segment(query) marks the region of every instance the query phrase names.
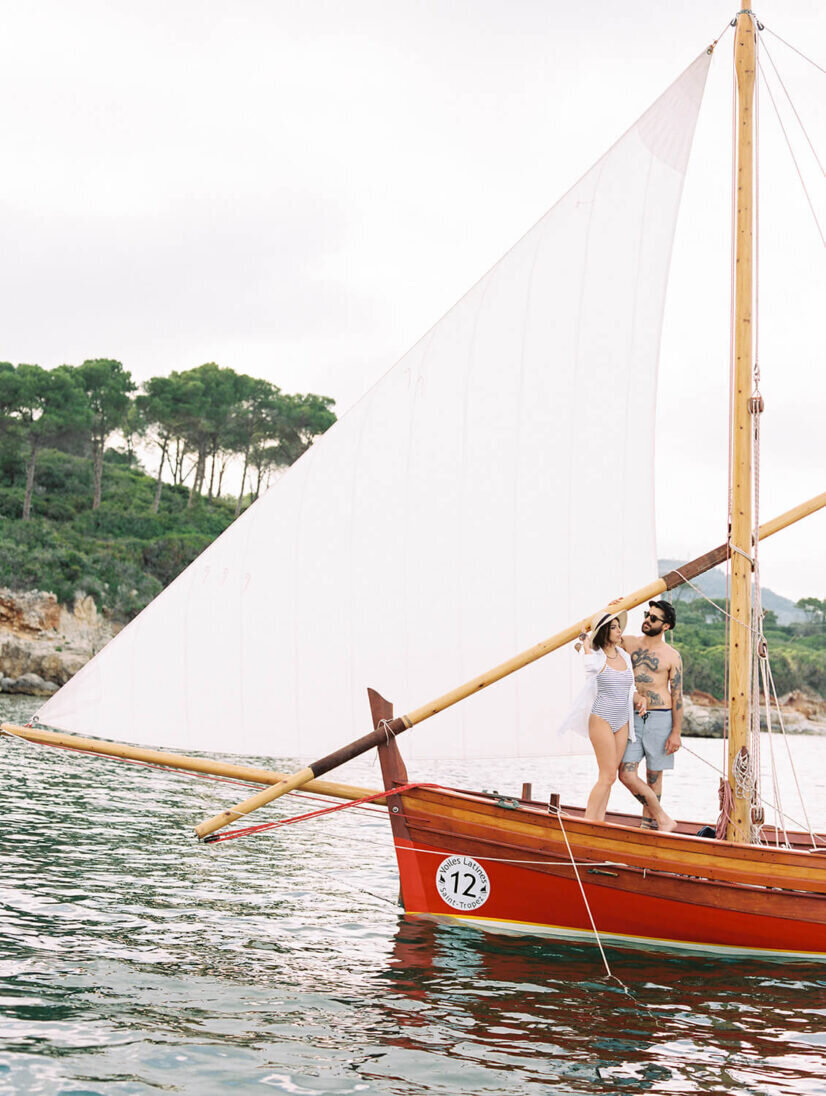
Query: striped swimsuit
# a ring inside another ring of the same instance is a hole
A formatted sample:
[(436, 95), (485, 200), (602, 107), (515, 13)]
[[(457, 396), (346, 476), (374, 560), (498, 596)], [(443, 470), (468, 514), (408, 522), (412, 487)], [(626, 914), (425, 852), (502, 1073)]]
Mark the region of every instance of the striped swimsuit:
[(627, 668), (619, 672), (606, 667), (597, 677), (597, 696), (591, 713), (607, 721), (614, 734), (629, 722), (629, 693), (634, 681), (633, 669)]

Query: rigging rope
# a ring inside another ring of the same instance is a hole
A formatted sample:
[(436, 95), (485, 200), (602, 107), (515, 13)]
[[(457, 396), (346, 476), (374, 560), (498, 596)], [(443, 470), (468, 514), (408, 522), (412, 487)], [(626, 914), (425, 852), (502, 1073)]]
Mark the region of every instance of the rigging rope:
[(764, 27), (764, 30), (776, 38), (794, 52), (821, 72), (826, 74), (826, 68), (814, 61), (805, 54), (768, 27)]
[(766, 708), (766, 720), (772, 768), (772, 785), (776, 803), (781, 809), (775, 811), (776, 834), (775, 841), (779, 845), (779, 830), (782, 826), (785, 840), (788, 845), (788, 837), (783, 820), (784, 814), (781, 804), (781, 791), (778, 779), (776, 761), (774, 753), (773, 732), (770, 695), (765, 671), (768, 659), (761, 661), (760, 669)]
[(714, 50), (733, 24), (727, 21), (726, 25), (722, 31), (712, 42), (707, 49), (707, 54), (713, 54)]
[(415, 788), (437, 788), (437, 785), (419, 782), (412, 782), (392, 789), (380, 791), (356, 800), (348, 801), (315, 811), (253, 826), (221, 833), (211, 834), (204, 838), (204, 843), (212, 844), (279, 828), (299, 822), (335, 813), (340, 811), (372, 802), (392, 794), (399, 794)]
[(620, 980), (613, 975), (606, 956), (585, 891), (570, 845), (564, 825), (561, 809), (557, 806), (553, 811), (557, 817), (574, 872), (601, 956), (608, 978), (616, 980), (628, 994), (628, 988)]
[(765, 49), (766, 55), (785, 94), (791, 108), (806, 139), (810, 149), (822, 173), (826, 176), (826, 172), (812, 141), (778, 69), (766, 45), (761, 43), (761, 48)]
[(758, 64), (760, 75), (768, 93), (800, 182), (821, 240), (826, 248), (826, 235), (821, 225), (811, 197), (807, 187), (790, 139), (762, 65)]
[[(784, 811), (779, 808), (777, 804), (761, 796), (761, 803), (783, 816), (787, 821), (799, 827), (801, 832), (806, 832), (817, 847), (826, 847), (826, 834), (817, 834), (810, 825), (805, 825)], [(715, 765), (683, 743), (682, 749), (707, 766), (719, 776), (724, 778), (725, 774), (722, 768)], [(816, 843), (820, 841), (820, 846)]]
[[(815, 834), (808, 815), (803, 794), (799, 782), (795, 765), (792, 757), (782, 711), (777, 694), (769, 659), (765, 658), (765, 671), (769, 687), (766, 691), (767, 698), (769, 694), (773, 697), (778, 716), (778, 720), (785, 745), (788, 759), (801, 805), (806, 821), (806, 828), (815, 845)], [(796, 825), (801, 826), (799, 822), (782, 812), (781, 813)], [(769, 727), (770, 733), (770, 743), (771, 741), (771, 727)]]

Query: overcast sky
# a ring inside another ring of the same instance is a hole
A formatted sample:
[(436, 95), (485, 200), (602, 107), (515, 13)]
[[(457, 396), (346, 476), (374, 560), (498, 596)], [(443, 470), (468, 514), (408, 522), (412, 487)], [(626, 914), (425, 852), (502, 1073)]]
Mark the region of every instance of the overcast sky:
[[(211, 361), (272, 380), (286, 390), (328, 394), (344, 412), (575, 181), (727, 24), (738, 8), (715, 0), (571, 4), (554, 0), (231, 0), (40, 3), (5, 6), (0, 66), (3, 87), (0, 243), (0, 359), (52, 365), (103, 356), (119, 358), (138, 380)], [(725, 540), (728, 353), (731, 30), (713, 64), (677, 237), (663, 343), (658, 444), (658, 529), (660, 555), (691, 557)], [(826, 373), (821, 322), (826, 294), (824, 249), (765, 93), (763, 98), (760, 362), (766, 403), (761, 513), (767, 519), (826, 488)], [(821, 514), (764, 546), (763, 582), (792, 598), (826, 595), (826, 515)], [(823, 160), (826, 156), (826, 78), (769, 35), (766, 43)], [(819, 0), (773, 0), (757, 13), (768, 27), (826, 67), (826, 6)], [(823, 180), (796, 131), (792, 136), (822, 222), (826, 224)]]

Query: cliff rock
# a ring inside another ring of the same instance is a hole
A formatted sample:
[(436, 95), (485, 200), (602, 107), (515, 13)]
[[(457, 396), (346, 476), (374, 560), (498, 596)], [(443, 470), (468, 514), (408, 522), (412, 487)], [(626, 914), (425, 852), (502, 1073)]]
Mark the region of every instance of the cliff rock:
[(120, 627), (98, 613), (94, 600), (88, 596), (78, 596), (71, 611), (60, 605), (54, 594), (38, 591), (16, 592), (0, 587), (0, 692), (48, 696), (71, 678), (82, 666), (116, 634)]
[[(826, 734), (826, 701), (819, 697), (797, 691), (778, 698), (785, 731), (796, 734)], [(726, 709), (721, 701), (705, 693), (686, 694), (684, 705), (683, 732), (686, 736), (720, 738), (724, 736)], [(772, 727), (776, 732), (780, 730), (777, 710), (772, 708)], [(767, 730), (765, 707), (761, 707), (761, 730)]]

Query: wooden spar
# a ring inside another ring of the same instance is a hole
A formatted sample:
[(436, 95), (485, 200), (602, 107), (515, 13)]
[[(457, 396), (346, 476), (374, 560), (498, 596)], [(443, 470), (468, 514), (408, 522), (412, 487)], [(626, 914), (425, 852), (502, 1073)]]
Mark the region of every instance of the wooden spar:
[[(270, 788), (198, 825), (194, 832), (202, 839), (239, 818), (312, 780), (421, 722), (575, 639), (590, 626), (592, 615), (430, 703), (407, 714), (388, 721), (371, 733), (315, 762), (275, 787)], [(617, 610), (633, 608), (689, 581), (727, 559), (730, 553), (727, 543), (614, 603)], [(763, 539), (826, 506), (826, 491), (760, 527), (759, 536)]]
[[(86, 753), (162, 766), (173, 769), (271, 785), (279, 784), (288, 778), (288, 774), (270, 770), (155, 750), (15, 725), (3, 722), (0, 726), (0, 732), (36, 743), (62, 747)], [(334, 782), (312, 781), (305, 786), (305, 790), (321, 795), (354, 800), (377, 794), (379, 789), (369, 789)], [(384, 804), (386, 800), (380, 799), (373, 802)]]
[[(724, 544), (702, 556), (663, 576), (661, 581), (665, 584), (664, 590), (670, 590), (704, 573), (715, 566), (725, 562), (731, 555), (730, 545)], [(759, 537), (761, 541), (826, 507), (826, 491), (759, 526)]]
[(737, 85), (737, 166), (735, 234), (735, 291), (733, 328), (734, 348), (734, 369), (731, 394), (731, 468), (730, 541), (732, 546), (729, 645), (729, 718), (728, 779), (732, 792), (732, 807), (727, 832), (728, 841), (748, 841), (751, 828), (750, 802), (738, 794), (734, 772), (737, 758), (748, 746), (751, 702), (752, 644), (751, 628), (752, 544), (752, 425), (749, 402), (753, 389), (753, 195), (754, 173), (753, 106), (755, 75), (755, 21), (750, 11), (738, 13), (734, 48)]

